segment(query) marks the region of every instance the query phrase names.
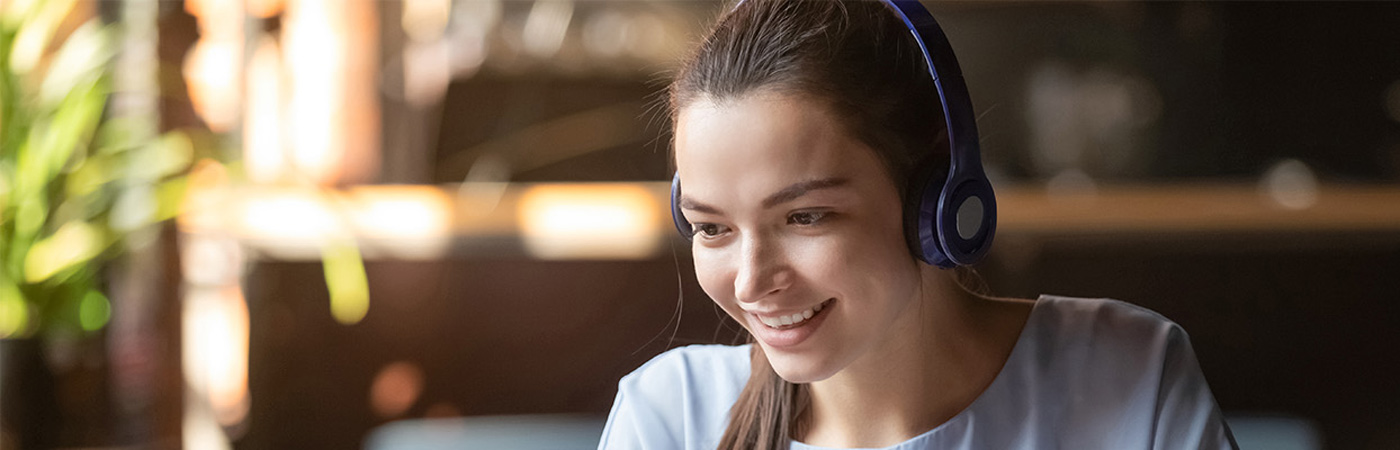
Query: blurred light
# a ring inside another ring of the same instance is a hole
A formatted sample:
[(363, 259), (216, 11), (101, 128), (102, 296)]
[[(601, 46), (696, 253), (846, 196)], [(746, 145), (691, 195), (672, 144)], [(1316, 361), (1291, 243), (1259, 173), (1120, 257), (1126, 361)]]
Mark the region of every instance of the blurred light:
[(1072, 198), (1091, 198), (1097, 191), (1097, 185), (1092, 177), (1078, 169), (1067, 169), (1059, 172), (1046, 182), (1046, 193), (1049, 197), (1061, 199)]
[(248, 178), (255, 183), (269, 183), (280, 179), (286, 169), (287, 159), (282, 147), (282, 78), (281, 53), (273, 38), (264, 38), (258, 45), (248, 64), (247, 109), (245, 115), (243, 157)]
[(522, 194), (518, 211), (522, 235), (526, 249), (533, 256), (543, 259), (614, 259), (645, 258), (652, 254), (660, 244), (656, 202), (649, 191), (640, 186), (623, 184), (533, 186)]
[(182, 358), (186, 380), (194, 394), (207, 401), (219, 423), (228, 426), (241, 422), (247, 413), (249, 405), (247, 382), (249, 319), (243, 295), (237, 284), (214, 288), (188, 287), (183, 310), (183, 331)]
[(184, 74), (193, 108), (211, 129), (216, 132), (224, 132), (230, 130), (238, 118), (239, 96), (239, 63), (242, 52), (241, 41), (217, 41), (203, 38), (198, 41), (185, 59)]
[(184, 198), (179, 207), (179, 214), (176, 219), (180, 230), (193, 233), (228, 230), (230, 215), (229, 201), (231, 197), (227, 170), (220, 162), (209, 159), (203, 159), (193, 164), (187, 176)]
[(443, 99), (452, 77), (452, 53), (447, 41), (440, 40), (431, 42), (411, 42), (404, 48), (403, 61), (405, 98), (411, 104), (420, 108), (433, 105)]
[(451, 14), (452, 5), (451, 0), (404, 0), (402, 6), (401, 26), (410, 39), (419, 42), (429, 42), (434, 41), (441, 37)]
[(95, 290), (86, 292), (87, 293), (80, 302), (79, 309), (79, 322), (82, 328), (87, 331), (95, 331), (105, 326), (111, 318), (111, 306), (109, 300), (102, 294)]
[(474, 74), (486, 59), (488, 38), (502, 19), (502, 11), (501, 0), (475, 0), (454, 5), (448, 39), (450, 48), (452, 69), (457, 76), (464, 77)]
[(231, 130), (239, 118), (243, 53), (243, 12), (241, 0), (186, 0), (184, 9), (198, 20), (200, 37), (184, 60), (183, 71), (191, 102), (195, 110), (213, 131), (220, 132)]
[(445, 418), (458, 417), (463, 415), (460, 409), (450, 403), (444, 402), (438, 402), (428, 407), (424, 413), (424, 417), (431, 418)]
[(268, 190), (255, 193), (249, 193), (243, 206), (242, 215), (243, 234), (249, 237), (274, 240), (318, 243), (331, 234), (343, 235), (344, 228), (329, 205), (313, 191), (288, 189), (286, 190)]
[(391, 418), (399, 416), (406, 412), (418, 399), (422, 392), (424, 381), (422, 370), (415, 364), (403, 361), (397, 361), (382, 368), (375, 377), (371, 385), (370, 398), (370, 405), (376, 414), (383, 418)]
[(526, 19), (522, 32), (522, 39), (526, 52), (537, 58), (546, 59), (554, 56), (561, 47), (573, 15), (574, 5), (572, 1), (566, 0), (545, 0), (534, 3)]
[(344, 31), (337, 29), (330, 21), (335, 12), (325, 0), (297, 0), (289, 10), (284, 27), (288, 68), (292, 80), (289, 119), (294, 122), (288, 129), (293, 163), (313, 183), (329, 183), (334, 179), (340, 156), (332, 150), (342, 147), (336, 124), (344, 119), (337, 95), (344, 91), (344, 78), (337, 75), (346, 70), (344, 40), (339, 38)]
[(1294, 159), (1286, 159), (1271, 166), (1261, 179), (1260, 190), (1275, 204), (1288, 210), (1301, 210), (1309, 208), (1315, 205), (1318, 199), (1318, 180), (1311, 168), (1301, 161)]
[(624, 13), (608, 10), (594, 15), (588, 20), (583, 29), (582, 42), (586, 49), (593, 54), (608, 58), (617, 57), (621, 55), (631, 36), (630, 28), (632, 21)]
[(1033, 163), (1040, 174), (1054, 174), (1067, 169), (1075, 169), (1094, 174), (1113, 174), (1130, 171), (1145, 162), (1141, 143), (1147, 139), (1146, 129), (1161, 116), (1161, 98), (1155, 87), (1145, 78), (1111, 66), (1097, 66), (1083, 69), (1058, 60), (1048, 60), (1032, 70), (1027, 81), (1027, 122), (1030, 126)]
[(1396, 122), (1400, 122), (1400, 80), (1394, 82), (1386, 89), (1383, 99), (1386, 111), (1389, 117)]
[(354, 176), (365, 176), (377, 164), (378, 116), (376, 77), (377, 39), (375, 2), (326, 0), (297, 0), (289, 2), (283, 21), (284, 62), (290, 79), (287, 120), (288, 148), (295, 171), (304, 181), (319, 185), (353, 181)]
[(223, 428), (219, 425), (211, 412), (200, 404), (198, 400), (191, 398), (187, 398), (182, 423), (182, 434), (183, 448), (188, 449), (213, 450), (231, 450), (232, 446)]
[(351, 191), (351, 216), (357, 236), (369, 239), (391, 240), (394, 244), (382, 246), (384, 250), (395, 256), (414, 259), (429, 259), (441, 256), (446, 250), (451, 234), (451, 215), (452, 203), (446, 193), (434, 186), (403, 186), (375, 186), (371, 188), (357, 188)]
[(179, 244), (181, 248), (180, 261), (182, 268), (182, 276), (185, 282), (193, 285), (212, 286), (236, 284), (240, 282), (244, 260), (242, 249), (236, 240), (212, 234), (196, 234), (192, 233), (181, 237)]
[(643, 13), (632, 17), (628, 27), (629, 31), (629, 39), (625, 42), (628, 52), (637, 57), (657, 61), (663, 61), (673, 56), (666, 53), (674, 46), (666, 22), (662, 19), (652, 14)]
[(463, 182), (458, 186), (457, 199), (475, 206), (466, 212), (472, 216), (479, 217), (488, 215), (495, 211), (510, 184), (511, 169), (508, 161), (501, 157), (494, 154), (487, 154), (477, 158), (472, 164)]
[(252, 15), (259, 18), (265, 19), (273, 17), (281, 13), (284, 7), (284, 0), (244, 0), (248, 12)]

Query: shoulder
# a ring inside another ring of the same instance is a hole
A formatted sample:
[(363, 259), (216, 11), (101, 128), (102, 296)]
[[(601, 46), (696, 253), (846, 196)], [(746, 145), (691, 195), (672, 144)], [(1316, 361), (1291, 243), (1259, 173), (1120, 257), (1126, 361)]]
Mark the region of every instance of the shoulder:
[[(1107, 446), (1091, 445), (1078, 447), (1118, 448), (1128, 441), (1151, 442), (1157, 448), (1231, 448), (1229, 433), (1198, 364), (1187, 333), (1175, 322), (1149, 309), (1117, 300), (1043, 296), (1038, 300), (1027, 328), (1033, 349), (1028, 355), (1032, 382), (1050, 383), (1054, 388), (1040, 391), (1040, 404), (1059, 405), (1060, 418), (1076, 423), (1068, 428), (1091, 430), (1086, 436), (1101, 435), (1111, 429), (1122, 442)], [(1102, 420), (1108, 410), (1113, 420)]]
[(728, 414), (749, 376), (750, 346), (694, 345), (670, 350), (655, 357), (623, 378), (619, 383), (617, 395), (604, 432), (601, 448), (714, 448), (727, 422)]
[(1183, 358), (1195, 359), (1186, 333), (1174, 322), (1151, 310), (1116, 300), (1041, 296), (1025, 329), (1028, 363), (1025, 367), (1037, 375), (1036, 379), (1055, 380), (1066, 385), (1064, 392), (1075, 392), (1090, 396), (1101, 395), (1117, 398), (1125, 398), (1152, 392), (1159, 387), (1164, 373)]
[(1102, 298), (1094, 299), (1044, 295), (1040, 297), (1033, 312), (1042, 337), (1051, 337), (1062, 344), (1071, 346), (1090, 345), (1108, 350), (1167, 350), (1166, 346), (1189, 343), (1189, 338), (1181, 326), (1155, 311), (1118, 300)]

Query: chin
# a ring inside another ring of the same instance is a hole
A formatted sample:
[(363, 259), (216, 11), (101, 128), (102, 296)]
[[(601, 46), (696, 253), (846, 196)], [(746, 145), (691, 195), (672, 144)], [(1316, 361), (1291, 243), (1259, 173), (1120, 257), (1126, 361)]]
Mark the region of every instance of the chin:
[(781, 354), (769, 351), (765, 348), (765, 356), (769, 358), (769, 362), (775, 373), (789, 383), (802, 384), (822, 381), (834, 375), (839, 369), (821, 359), (806, 355)]

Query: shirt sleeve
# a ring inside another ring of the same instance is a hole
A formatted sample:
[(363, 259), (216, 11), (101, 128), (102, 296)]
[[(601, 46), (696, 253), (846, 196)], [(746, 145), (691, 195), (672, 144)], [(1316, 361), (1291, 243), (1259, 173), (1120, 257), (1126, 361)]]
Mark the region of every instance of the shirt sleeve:
[(1168, 332), (1158, 397), (1153, 448), (1162, 450), (1173, 449), (1239, 449), (1208, 386), (1185, 331), (1173, 323)]
[(642, 391), (646, 387), (638, 385), (644, 380), (637, 373), (623, 378), (619, 383), (619, 389), (599, 442), (598, 450), (635, 450), (680, 448), (673, 427), (669, 426), (664, 414), (665, 410), (647, 404), (648, 395)]
[(624, 390), (619, 385), (619, 389), (600, 439), (598, 450), (638, 449), (643, 448), (635, 419), (635, 410), (628, 402), (629, 398)]
[(618, 392), (598, 446), (599, 450), (703, 450), (715, 448), (727, 422), (729, 410), (748, 378), (749, 346), (682, 346), (659, 355), (623, 378), (618, 384)]

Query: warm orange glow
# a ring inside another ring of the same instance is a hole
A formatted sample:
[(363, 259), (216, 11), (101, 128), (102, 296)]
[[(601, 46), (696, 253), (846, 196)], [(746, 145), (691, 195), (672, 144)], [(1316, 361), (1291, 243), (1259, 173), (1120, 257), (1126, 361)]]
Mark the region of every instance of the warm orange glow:
[(446, 250), (451, 234), (452, 216), (452, 205), (450, 197), (441, 189), (434, 186), (402, 186), (380, 186), (356, 188), (350, 192), (350, 214), (357, 235), (365, 239), (390, 241), (394, 243), (382, 247), (385, 252), (397, 257), (412, 259), (426, 259), (438, 257)]
[(241, 216), (242, 236), (255, 239), (305, 243), (316, 247), (331, 235), (344, 235), (344, 227), (336, 209), (315, 191), (292, 189), (268, 190), (246, 193), (242, 205)]
[(186, 0), (185, 9), (198, 20), (200, 37), (184, 61), (183, 70), (191, 101), (195, 110), (212, 130), (218, 132), (229, 131), (237, 122), (240, 105), (243, 52), (243, 18), (240, 0)]
[(459, 417), (463, 415), (460, 409), (450, 403), (444, 402), (438, 402), (428, 407), (424, 413), (424, 417), (429, 418), (446, 418)]
[(345, 70), (345, 48), (342, 29), (338, 29), (331, 21), (336, 10), (322, 0), (298, 0), (291, 3), (286, 19), (284, 33), (292, 86), (289, 118), (295, 122), (289, 129), (292, 159), (301, 173), (316, 183), (328, 183), (336, 177), (342, 155), (333, 150), (343, 148), (343, 135), (338, 134), (338, 123), (344, 120), (343, 109), (339, 108), (337, 94), (344, 91), (344, 78), (337, 75)]
[(638, 184), (587, 184), (534, 186), (521, 195), (518, 211), (522, 235), (527, 251), (535, 257), (546, 259), (595, 259), (644, 258), (655, 252), (661, 242), (656, 201), (651, 192)]
[(451, 15), (451, 0), (404, 0), (402, 5), (401, 26), (411, 40), (422, 42), (428, 42), (438, 39), (442, 34)]
[(244, 0), (246, 5), (247, 11), (252, 15), (264, 19), (273, 17), (281, 13), (284, 7), (284, 0)]
[(399, 361), (390, 364), (381, 369), (375, 377), (370, 390), (370, 406), (380, 417), (389, 418), (400, 416), (416, 403), (422, 392), (424, 377), (421, 369), (415, 364), (403, 361)]
[(290, 77), (289, 128), (289, 146), (296, 173), (312, 183), (323, 185), (365, 178), (377, 166), (378, 114), (375, 78), (377, 53), (374, 2), (343, 2), (335, 0), (295, 0), (288, 3), (284, 24), (285, 60)]
[(243, 294), (236, 284), (217, 288), (194, 287), (187, 293), (183, 313), (183, 362), (186, 381), (198, 395), (204, 396), (212, 407), (215, 416), (221, 424), (230, 425), (241, 422), (247, 414), (249, 403), (247, 381), (249, 318)]
[(195, 110), (213, 131), (222, 132), (230, 130), (238, 118), (239, 94), (239, 67), (242, 55), (242, 46), (240, 41), (202, 39), (197, 42), (187, 57), (183, 68), (191, 102)]
[(244, 150), (243, 155), (248, 178), (253, 182), (262, 183), (274, 182), (283, 176), (287, 160), (282, 143), (282, 67), (280, 50), (273, 39), (265, 38), (258, 46), (248, 65), (247, 105), (244, 128)]
[(226, 230), (226, 218), (228, 203), (230, 198), (227, 169), (219, 162), (209, 159), (203, 159), (193, 165), (187, 178), (187, 189), (177, 217), (177, 222), (181, 230), (188, 232), (204, 232)]
[(442, 257), (453, 237), (455, 199), (448, 192), (436, 186), (404, 185), (380, 185), (355, 187), (345, 192), (304, 186), (268, 186), (232, 188), (224, 184), (226, 175), (222, 166), (205, 162), (196, 166), (179, 220), (180, 230), (187, 233), (207, 233), (230, 236), (258, 249), (259, 253), (280, 258), (300, 259), (318, 257), (323, 246), (335, 240), (354, 239), (359, 241), (363, 251), (375, 256), (408, 259), (430, 259)]

